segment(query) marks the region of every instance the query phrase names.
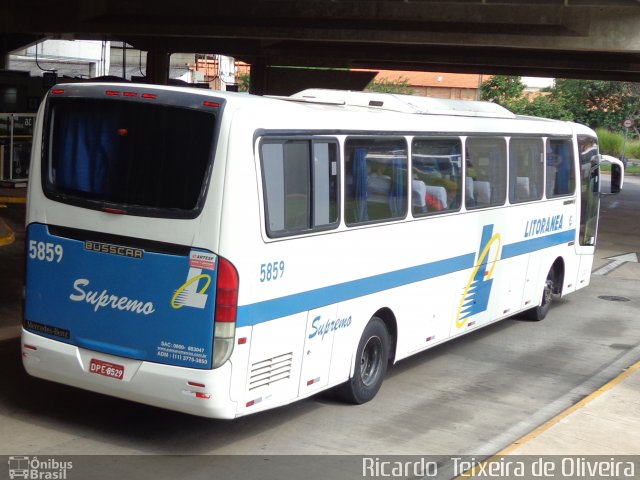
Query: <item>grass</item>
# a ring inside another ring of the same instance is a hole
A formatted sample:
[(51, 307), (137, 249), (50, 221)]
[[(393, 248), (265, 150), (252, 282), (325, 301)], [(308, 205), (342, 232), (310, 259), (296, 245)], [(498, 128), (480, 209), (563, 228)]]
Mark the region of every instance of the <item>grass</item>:
[[(625, 175), (640, 175), (640, 162), (636, 161), (637, 162), (629, 162), (625, 171)], [(610, 164), (604, 162), (601, 166), (601, 171), (606, 172), (610, 172), (611, 168)]]
[(626, 158), (640, 159), (640, 140), (633, 140), (628, 137), (625, 143), (624, 135), (620, 133), (610, 131), (606, 129), (600, 128), (595, 130), (598, 136), (600, 151), (603, 154), (611, 155), (616, 157), (620, 157), (624, 154)]

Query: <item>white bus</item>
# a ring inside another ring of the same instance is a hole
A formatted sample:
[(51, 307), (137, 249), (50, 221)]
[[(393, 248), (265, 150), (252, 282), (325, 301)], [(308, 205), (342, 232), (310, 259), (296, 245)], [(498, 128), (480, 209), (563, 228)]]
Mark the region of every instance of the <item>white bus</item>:
[[(314, 90), (283, 98), (131, 84), (65, 84), (52, 88), (38, 113), (28, 194), (26, 295), (22, 350), (24, 366), (31, 375), (118, 397), (207, 417), (232, 418), (283, 405), (333, 387), (347, 402), (364, 403), (375, 397), (389, 364), (517, 313), (543, 319), (553, 298), (570, 293), (589, 284), (596, 236), (600, 190), (597, 141), (594, 131), (577, 124), (516, 116), (494, 104), (393, 95)], [(619, 191), (623, 180), (620, 163), (613, 160), (612, 191)]]

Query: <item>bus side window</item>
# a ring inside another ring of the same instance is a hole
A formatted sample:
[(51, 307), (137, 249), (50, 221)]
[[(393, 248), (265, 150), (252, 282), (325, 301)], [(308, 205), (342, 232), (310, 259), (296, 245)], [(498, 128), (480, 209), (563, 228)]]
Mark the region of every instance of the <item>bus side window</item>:
[(467, 161), (466, 170), (465, 187), (467, 194), (466, 208), (471, 209), (504, 205), (506, 197), (506, 174), (507, 170), (506, 165), (507, 160), (506, 147), (506, 142), (504, 138), (468, 138), (466, 142)]
[(441, 213), (449, 211), (457, 211), (461, 205), (462, 176), (461, 155), (462, 147), (460, 139), (422, 138), (415, 138), (412, 143), (412, 164), (411, 168), (412, 176), (412, 212), (414, 216)]
[(279, 236), (304, 232), (315, 229), (325, 229), (338, 224), (338, 185), (337, 146), (336, 142), (322, 141), (273, 139), (267, 139), (261, 143), (261, 153), (263, 184), (266, 205), (267, 231), (270, 236)]
[(346, 172), (345, 193), (345, 218), (347, 225), (404, 218), (407, 212), (407, 148), (405, 139), (387, 138), (348, 138), (345, 144), (345, 168)]
[(509, 146), (509, 202), (516, 203), (542, 199), (543, 189), (543, 147), (543, 143), (542, 139), (530, 138), (511, 138)]
[(570, 140), (561, 139), (550, 139), (547, 141), (546, 156), (546, 192), (547, 198), (569, 195), (573, 194), (575, 189), (575, 176), (572, 145)]

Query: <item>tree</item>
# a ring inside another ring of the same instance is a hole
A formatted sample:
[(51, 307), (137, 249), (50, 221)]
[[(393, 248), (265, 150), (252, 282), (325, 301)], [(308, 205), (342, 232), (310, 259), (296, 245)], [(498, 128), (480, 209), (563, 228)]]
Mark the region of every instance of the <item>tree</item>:
[(598, 128), (602, 127), (620, 131), (623, 120), (628, 117), (634, 118), (640, 114), (640, 93), (637, 83), (591, 80), (558, 79), (553, 90), (553, 95), (561, 101), (573, 113), (575, 121), (585, 124), (593, 128)]
[(236, 75), (236, 79), (238, 86), (238, 91), (243, 92), (249, 92), (250, 88), (250, 73), (240, 73)]
[(592, 80), (557, 79), (546, 95), (540, 95), (530, 101), (524, 96), (524, 85), (521, 81), (521, 77), (495, 76), (482, 84), (481, 99), (496, 102), (515, 113), (564, 120), (574, 121), (585, 124), (593, 128), (606, 128), (621, 132), (623, 119), (628, 118), (640, 118), (640, 85), (634, 83)]
[(409, 95), (414, 93), (414, 91), (410, 86), (407, 79), (403, 77), (399, 77), (395, 80), (383, 80), (385, 79), (377, 80), (375, 79), (369, 83), (365, 89), (365, 91), (384, 93), (407, 94)]
[(495, 75), (482, 83), (481, 90), (481, 99), (487, 101), (494, 102), (506, 108), (512, 103), (522, 98), (525, 87), (520, 76), (511, 76)]
[(574, 116), (572, 112), (566, 108), (565, 104), (552, 94), (540, 95), (531, 100), (525, 99), (525, 102), (520, 102), (519, 108), (512, 110), (516, 113), (520, 114), (569, 121), (574, 121)]

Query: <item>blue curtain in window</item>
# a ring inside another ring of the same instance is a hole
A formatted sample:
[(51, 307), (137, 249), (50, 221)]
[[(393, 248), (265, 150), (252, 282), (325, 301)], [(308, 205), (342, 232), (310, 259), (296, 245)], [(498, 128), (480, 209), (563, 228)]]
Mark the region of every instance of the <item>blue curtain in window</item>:
[(102, 116), (95, 112), (91, 112), (86, 109), (78, 109), (81, 111), (60, 113), (56, 118), (54, 146), (55, 150), (55, 176), (52, 180), (60, 187), (68, 189), (99, 194), (108, 194), (111, 183), (109, 177), (118, 173), (115, 163), (117, 157), (116, 152), (119, 139), (113, 118)]
[(367, 148), (357, 148), (355, 151), (353, 165), (354, 194), (355, 204), (355, 218), (356, 222), (361, 222), (368, 221), (369, 217), (368, 216), (367, 199), (368, 195), (368, 173), (366, 160), (367, 152)]
[(404, 169), (404, 162), (396, 156), (392, 161), (392, 170), (391, 187), (389, 197), (389, 206), (393, 217), (400, 217), (404, 215), (405, 211), (405, 183), (406, 169)]
[(556, 152), (558, 159), (557, 173), (556, 180), (557, 181), (556, 190), (557, 194), (565, 194), (569, 192), (570, 167), (571, 168), (566, 142), (559, 142), (556, 147)]

